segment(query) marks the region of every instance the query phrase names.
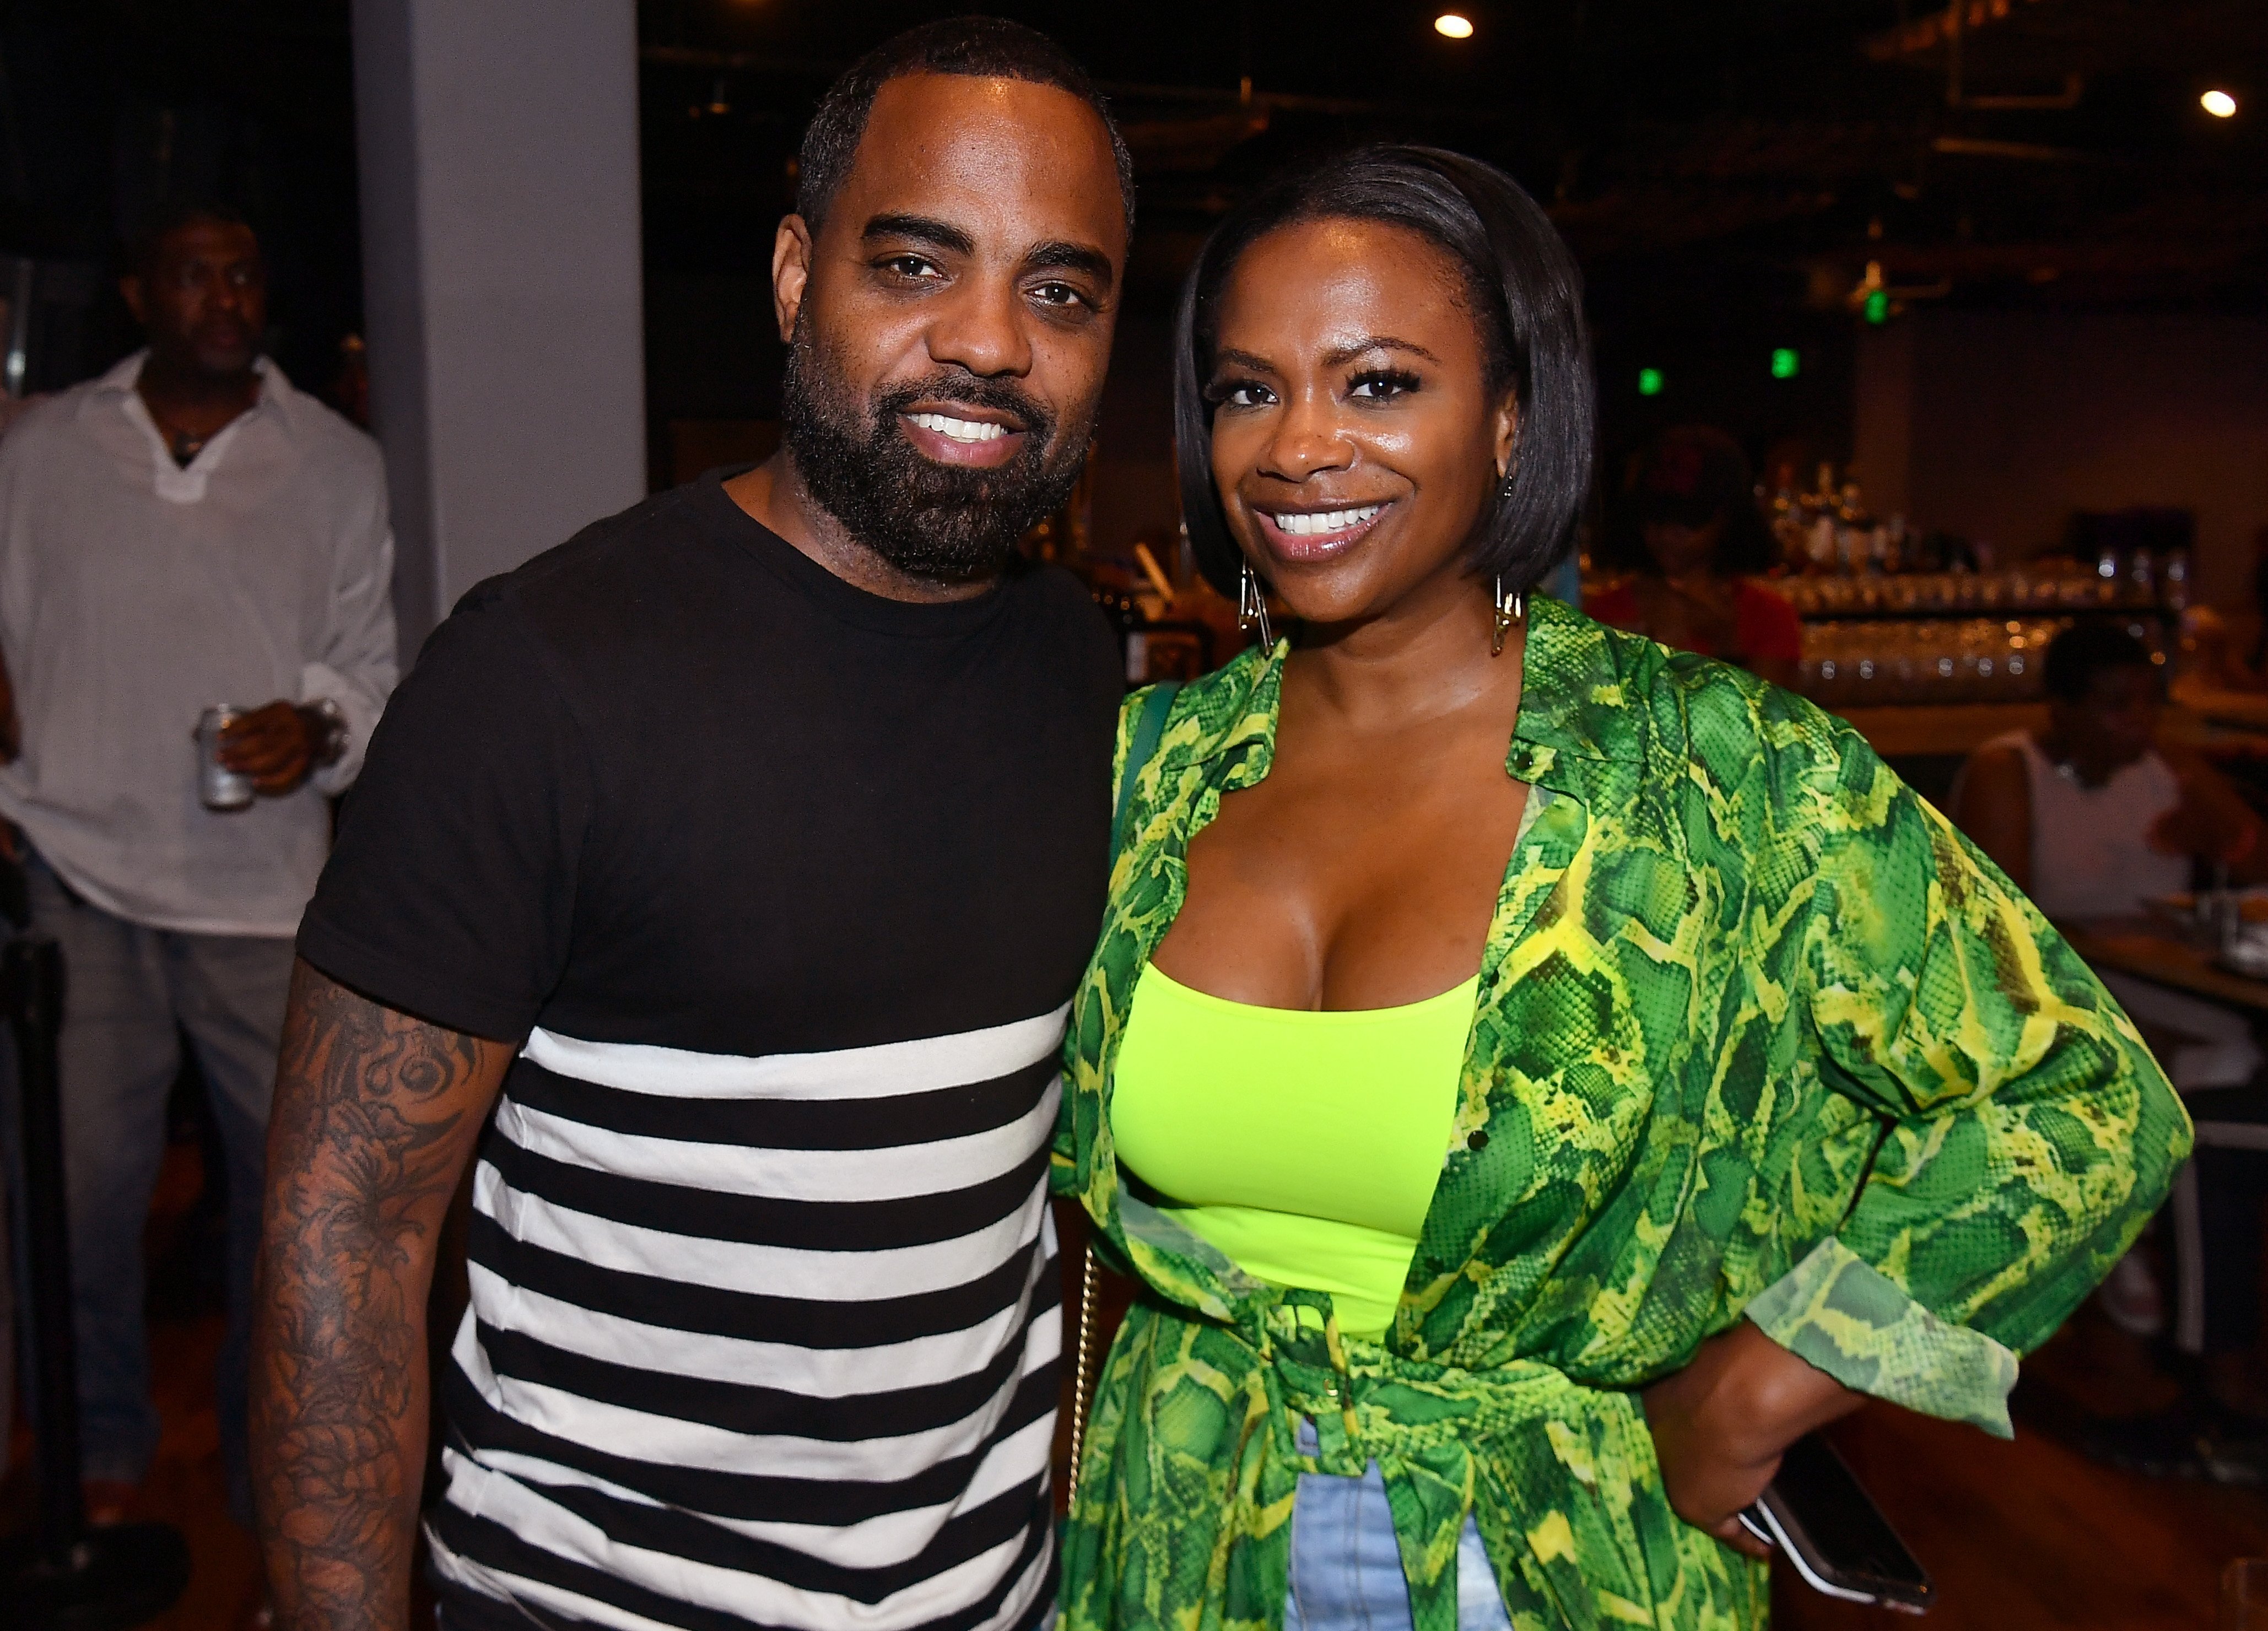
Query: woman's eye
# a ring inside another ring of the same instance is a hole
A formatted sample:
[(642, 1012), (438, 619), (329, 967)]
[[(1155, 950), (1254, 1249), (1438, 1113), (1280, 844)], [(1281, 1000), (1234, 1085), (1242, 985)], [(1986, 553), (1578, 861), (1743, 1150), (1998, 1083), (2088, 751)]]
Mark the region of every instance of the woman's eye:
[(1265, 405), (1275, 400), (1271, 392), (1265, 386), (1255, 382), (1247, 381), (1232, 383), (1218, 387), (1213, 394), (1214, 400), (1219, 406), (1233, 408), (1249, 408)]
[(1388, 400), (1417, 391), (1419, 383), (1415, 376), (1402, 371), (1378, 371), (1357, 376), (1351, 383), (1349, 394), (1353, 397), (1366, 400)]

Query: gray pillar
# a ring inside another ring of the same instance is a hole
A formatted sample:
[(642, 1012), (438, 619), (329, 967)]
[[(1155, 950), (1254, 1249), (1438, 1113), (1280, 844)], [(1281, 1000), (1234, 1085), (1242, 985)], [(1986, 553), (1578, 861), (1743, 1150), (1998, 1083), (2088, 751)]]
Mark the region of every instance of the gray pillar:
[(352, 0), (365, 309), (374, 427), (387, 453), (399, 560), (394, 594), (406, 657), (472, 584), (520, 563), (594, 519), (635, 503), (645, 491), (636, 27), (634, 0)]

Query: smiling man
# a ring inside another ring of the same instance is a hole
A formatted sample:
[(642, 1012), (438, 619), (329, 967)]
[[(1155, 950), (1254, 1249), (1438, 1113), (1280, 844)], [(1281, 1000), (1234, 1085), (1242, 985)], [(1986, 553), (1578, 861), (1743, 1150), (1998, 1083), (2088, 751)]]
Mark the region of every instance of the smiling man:
[(1065, 497), (1084, 457), (1101, 392), (1130, 217), (1129, 165), (1098, 96), (1055, 46), (1014, 24), (962, 18), (902, 35), (854, 68), (828, 94), (804, 143), (798, 209), (777, 235), (774, 298), (790, 354), (777, 458), (659, 496), (467, 596), (394, 700), (304, 931), (279, 1082), (260, 1290), (255, 1462), (276, 1618), (285, 1627), (402, 1625), (426, 1424), (423, 1312), (443, 1212), (471, 1160), (470, 1310), (444, 1375), (446, 1491), (428, 1524), (445, 1625), (1018, 1630), (1050, 1612), (1049, 1471), (1060, 1326), (1044, 1183), (1064, 1016), (1100, 916), (1118, 673), (1108, 630), (1067, 575), (1013, 569), (1015, 540)]

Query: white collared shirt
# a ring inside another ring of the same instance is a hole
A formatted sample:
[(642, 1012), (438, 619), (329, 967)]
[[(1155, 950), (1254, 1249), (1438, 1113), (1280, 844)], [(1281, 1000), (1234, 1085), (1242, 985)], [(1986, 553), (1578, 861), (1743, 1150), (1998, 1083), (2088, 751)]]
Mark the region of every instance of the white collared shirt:
[[(392, 546), (381, 457), (374, 442), (261, 360), (258, 402), (206, 444), (186, 470), (176, 465), (135, 387), (146, 352), (27, 411), (0, 442), (0, 638), (22, 727), (23, 755), (0, 771), (0, 812), (24, 827), (40, 854), (77, 893), (112, 914), (156, 928), (211, 934), (291, 936), (328, 855), (329, 826), (324, 797), (350, 783), (398, 670), (391, 602)], [(278, 700), (337, 702), (349, 725), (345, 753), (291, 795), (217, 813), (200, 803), (195, 727), (209, 704), (256, 707)]]

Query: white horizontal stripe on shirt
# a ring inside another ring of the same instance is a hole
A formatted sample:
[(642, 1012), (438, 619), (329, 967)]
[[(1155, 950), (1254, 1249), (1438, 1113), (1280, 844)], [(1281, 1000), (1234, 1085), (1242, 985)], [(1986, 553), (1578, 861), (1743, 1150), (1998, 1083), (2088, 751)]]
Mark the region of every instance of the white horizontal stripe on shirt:
[(533, 1062), (562, 1076), (633, 1092), (685, 1098), (761, 1098), (801, 1100), (895, 1098), (995, 1080), (1055, 1056), (1061, 1045), (1069, 1003), (1046, 1015), (955, 1035), (815, 1053), (754, 1056), (708, 1054), (642, 1044), (600, 1043), (564, 1037), (540, 1028), (533, 1031), (521, 1052)]
[(1037, 1179), (1031, 1198), (1015, 1212), (965, 1236), (921, 1245), (870, 1251), (829, 1252), (717, 1240), (644, 1228), (571, 1209), (510, 1186), (485, 1159), (475, 1169), (475, 1207), (516, 1239), (597, 1267), (752, 1295), (837, 1303), (880, 1300), (942, 1290), (978, 1280), (1032, 1245), (1046, 1211), (1045, 1179)]
[(973, 1452), (995, 1431), (1014, 1398), (1015, 1387), (1004, 1387), (961, 1419), (911, 1434), (844, 1442), (776, 1434), (748, 1434), (583, 1397), (560, 1388), (494, 1373), (477, 1341), (458, 1357), (464, 1376), (499, 1413), (537, 1431), (575, 1444), (605, 1447), (615, 1455), (659, 1466), (799, 1480), (888, 1483), (901, 1481), (909, 1472)]
[[(997, 1586), (1027, 1539), (1023, 1532), (988, 1550), (873, 1604), (795, 1588), (767, 1577), (661, 1554), (614, 1540), (594, 1525), (527, 1486), (460, 1459), (447, 1497), (452, 1504), (508, 1529), (533, 1547), (672, 1598), (770, 1625), (798, 1627), (803, 1631), (909, 1631), (971, 1605)], [(563, 1613), (588, 1615), (590, 1610), (569, 1607), (556, 1588), (507, 1576), (512, 1594)], [(600, 1619), (607, 1624), (648, 1623), (608, 1608)]]
[[(1027, 1282), (1025, 1295), (962, 1330), (865, 1348), (815, 1348), (655, 1326), (526, 1290), (476, 1263), (469, 1265), (472, 1312), (487, 1324), (593, 1360), (650, 1370), (660, 1356), (673, 1376), (762, 1387), (815, 1399), (840, 1399), (939, 1385), (980, 1371), (1005, 1348), (1018, 1341), (1033, 1318)], [(1035, 1274), (1046, 1271), (1046, 1260), (1035, 1256)], [(1038, 1324), (1059, 1328), (1060, 1320), (1050, 1316)], [(1060, 1346), (1058, 1336), (1047, 1341), (1050, 1355)]]
[[(886, 1513), (850, 1524), (808, 1524), (698, 1515), (704, 1523), (754, 1540), (778, 1545), (835, 1567), (872, 1569), (896, 1567), (921, 1555), (951, 1518), (1038, 1480), (1048, 1472), (1055, 1423), (1050, 1414), (997, 1442), (985, 1454), (964, 1490), (953, 1501)], [(659, 1510), (661, 1504), (651, 1497), (584, 1471), (526, 1453), (490, 1450), (479, 1452), (478, 1459), (490, 1472), (534, 1485), (586, 1488), (626, 1502)], [(453, 1480), (455, 1450), (447, 1450), (443, 1457)]]
[(895, 1201), (968, 1189), (1012, 1172), (1032, 1158), (1052, 1138), (1059, 1098), (1059, 1076), (1028, 1113), (1013, 1122), (966, 1136), (876, 1149), (788, 1150), (674, 1140), (616, 1132), (523, 1106), (507, 1096), (498, 1106), (495, 1126), (510, 1142), (539, 1157), (628, 1179), (725, 1194), (823, 1203)]

